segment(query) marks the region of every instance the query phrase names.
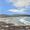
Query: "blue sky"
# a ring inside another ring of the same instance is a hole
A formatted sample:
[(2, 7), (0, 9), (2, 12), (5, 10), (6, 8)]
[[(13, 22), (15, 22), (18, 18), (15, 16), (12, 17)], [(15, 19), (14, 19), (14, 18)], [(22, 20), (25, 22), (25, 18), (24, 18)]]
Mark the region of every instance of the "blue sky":
[[(13, 14), (13, 12), (7, 12), (7, 10), (12, 9), (12, 8), (15, 8), (15, 6), (8, 3), (5, 0), (2, 1), (2, 0), (0, 0), (0, 4), (3, 4), (3, 5), (0, 5), (0, 14)], [(4, 4), (5, 4), (5, 5)], [(9, 4), (9, 5), (8, 4)], [(4, 6), (3, 5), (4, 5)]]
[[(20, 14), (20, 12), (13, 12), (7, 10), (12, 9), (16, 8), (16, 6), (15, 6), (11, 3), (9, 3), (4, 0), (0, 0), (0, 14), (11, 14), (9, 15), (14, 14)], [(30, 12), (30, 7), (29, 5), (28, 8), (29, 11), (27, 12), (25, 12), (30, 14), (29, 12)]]

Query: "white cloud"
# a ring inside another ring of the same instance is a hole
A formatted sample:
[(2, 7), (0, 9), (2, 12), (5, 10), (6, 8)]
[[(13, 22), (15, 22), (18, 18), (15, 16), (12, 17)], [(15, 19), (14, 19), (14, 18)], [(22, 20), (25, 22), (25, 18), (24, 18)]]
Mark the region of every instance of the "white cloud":
[(15, 0), (14, 6), (15, 5), (17, 7), (28, 6), (30, 1), (30, 0)]
[(24, 12), (24, 10), (27, 10), (23, 8), (19, 10), (17, 9), (12, 9), (8, 10), (10, 13), (10, 11), (13, 12)]
[(17, 7), (22, 6), (26, 6), (30, 5), (30, 3), (29, 5), (30, 0), (5, 0), (10, 3), (10, 2), (15, 3), (13, 4)]
[(7, 11), (15, 12), (17, 12), (19, 11), (15, 9), (11, 9)]

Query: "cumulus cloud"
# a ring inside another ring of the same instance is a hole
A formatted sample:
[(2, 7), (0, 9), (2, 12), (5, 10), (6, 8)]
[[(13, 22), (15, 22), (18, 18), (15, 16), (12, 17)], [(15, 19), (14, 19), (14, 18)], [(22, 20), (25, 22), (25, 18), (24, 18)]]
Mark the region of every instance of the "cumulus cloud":
[(15, 9), (11, 9), (7, 11), (15, 12), (17, 12), (19, 11)]
[(7, 11), (11, 12), (24, 12), (24, 10), (27, 10), (23, 8), (19, 10), (17, 9), (11, 9)]
[(13, 4), (17, 7), (22, 6), (28, 6), (30, 1), (30, 0), (17, 0), (15, 4)]
[(13, 4), (14, 5), (17, 7), (28, 6), (30, 5), (30, 0), (5, 0), (10, 3), (11, 1)]

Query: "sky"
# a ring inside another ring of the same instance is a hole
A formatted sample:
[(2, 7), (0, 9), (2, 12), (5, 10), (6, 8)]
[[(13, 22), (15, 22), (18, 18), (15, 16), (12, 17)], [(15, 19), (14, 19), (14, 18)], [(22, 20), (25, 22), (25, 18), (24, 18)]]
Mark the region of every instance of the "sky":
[[(24, 6), (22, 6), (22, 5), (24, 5), (24, 4), (20, 4), (18, 5), (16, 4), (15, 1), (13, 5), (12, 1), (9, 2), (9, 1), (6, 0), (0, 0), (0, 14), (9, 14), (10, 16), (11, 14), (27, 14), (27, 13), (30, 14), (30, 5), (27, 6), (27, 5), (24, 7)], [(19, 5), (21, 5), (19, 6)], [(19, 2), (18, 2), (19, 3)], [(21, 7), (20, 7), (21, 6)]]
[[(10, 13), (11, 14), (13, 12), (7, 12), (9, 9), (14, 8), (15, 8), (15, 6), (8, 3), (4, 0), (2, 0), (4, 1), (0, 0), (0, 5), (1, 3), (0, 8), (0, 14), (7, 14), (5, 13), (9, 14)], [(9, 4), (9, 5), (8, 6), (8, 4)]]

